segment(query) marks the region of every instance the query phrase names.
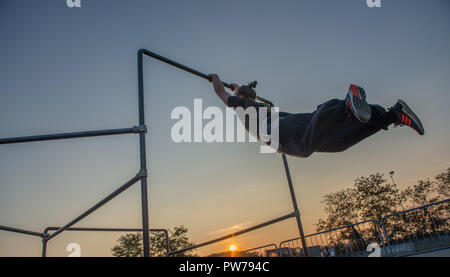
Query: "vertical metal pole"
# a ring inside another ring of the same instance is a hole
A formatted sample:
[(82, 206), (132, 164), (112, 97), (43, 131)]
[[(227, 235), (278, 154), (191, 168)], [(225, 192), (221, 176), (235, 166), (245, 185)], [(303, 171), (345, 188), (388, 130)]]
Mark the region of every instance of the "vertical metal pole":
[(296, 219), (300, 236), (305, 257), (309, 256), (307, 247), (303, 230), (300, 215), (300, 211), (299, 211), (294, 190), (290, 173), (288, 164), (287, 159), (285, 154), (282, 154), (282, 157), (285, 170), (288, 182), (290, 192), (294, 209)]
[(47, 249), (47, 241), (48, 243), (47, 236), (47, 230), (45, 230), (43, 234), (42, 243), (42, 257), (46, 257)]
[(167, 229), (165, 232), (166, 248), (166, 257), (168, 257), (170, 252), (170, 244), (169, 237)]
[[(141, 178), (141, 195), (142, 217), (143, 246), (144, 257), (150, 257), (149, 240), (149, 230), (148, 207), (147, 180), (146, 150), (146, 141), (145, 143), (146, 133), (141, 131), (139, 135), (140, 145), (140, 161), (141, 173), (145, 173)], [(139, 112), (139, 123), (140, 127), (145, 126), (144, 105), (144, 96), (143, 73), (143, 55), (142, 51), (138, 51), (138, 90)]]

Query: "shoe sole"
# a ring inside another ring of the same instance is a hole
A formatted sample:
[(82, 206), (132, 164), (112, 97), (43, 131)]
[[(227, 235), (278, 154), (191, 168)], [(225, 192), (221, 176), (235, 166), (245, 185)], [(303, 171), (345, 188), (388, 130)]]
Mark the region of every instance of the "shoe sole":
[(356, 88), (354, 89), (358, 92), (356, 92), (356, 96), (352, 88), (350, 93), (348, 93), (350, 102), (351, 109), (356, 118), (360, 121), (364, 123), (366, 123), (370, 120), (371, 116), (371, 110), (369, 105), (365, 100), (365, 95), (360, 95), (360, 94)]
[(421, 131), (416, 131), (420, 134), (418, 135), (423, 135), (424, 133), (424, 129), (422, 124), (419, 118), (418, 117), (406, 103), (402, 100), (398, 100), (398, 102), (400, 102), (402, 106), (402, 112), (404, 113), (414, 121), (420, 130)]

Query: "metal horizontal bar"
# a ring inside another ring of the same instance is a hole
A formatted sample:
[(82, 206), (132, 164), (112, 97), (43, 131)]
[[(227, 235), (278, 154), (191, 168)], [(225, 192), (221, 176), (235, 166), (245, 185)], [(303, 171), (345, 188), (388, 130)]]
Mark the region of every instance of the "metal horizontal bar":
[(256, 99), (260, 101), (268, 104), (272, 107), (273, 107), (275, 106), (272, 101), (266, 99), (260, 96), (256, 96)]
[[(102, 232), (138, 232), (142, 231), (142, 228), (100, 228), (80, 227), (71, 227), (65, 230), (68, 231), (92, 231), (97, 232), (95, 231)], [(51, 226), (53, 227), (48, 227), (44, 230), (47, 231), (51, 231), (58, 230), (63, 227), (57, 227)], [(167, 230), (163, 229), (149, 229), (149, 231), (154, 232), (167, 232)]]
[[(189, 67), (181, 64), (162, 56), (145, 49), (141, 49), (138, 53), (144, 54), (158, 60), (178, 68), (188, 72), (197, 76), (205, 79), (207, 80), (211, 79), (207, 75)], [(232, 86), (226, 83), (223, 84), (227, 87), (232, 88), (234, 88)]]
[(381, 219), (383, 224), (384, 220), (390, 217), (402, 214), (407, 213), (412, 211), (421, 209), (436, 205), (441, 204), (446, 202), (450, 202), (450, 198), (443, 200), (432, 203), (427, 204), (422, 206), (413, 208), (406, 210), (394, 213), (387, 215)]
[(76, 218), (65, 225), (49, 236), (48, 235), (47, 240), (49, 240), (53, 238), (62, 232), (66, 230), (78, 222), (82, 219), (90, 214), (121, 193), (130, 187), (142, 178), (142, 174), (141, 172), (136, 175), (136, 176), (132, 178), (116, 190), (103, 199), (99, 202)]
[(0, 139), (0, 144), (7, 144), (20, 143), (42, 141), (78, 138), (86, 137), (90, 137), (112, 135), (117, 135), (131, 133), (138, 133), (142, 130), (136, 126), (131, 128), (115, 129), (100, 130), (79, 132), (61, 133), (57, 134), (51, 134), (32, 136), (20, 137), (4, 138)]
[(252, 251), (261, 249), (273, 246), (274, 247), (276, 248), (274, 249), (278, 249), (277, 245), (275, 244), (269, 244), (267, 245), (262, 246), (258, 247), (257, 247), (250, 249), (248, 249), (241, 252), (250, 252)]
[[(141, 232), (143, 228), (108, 228), (76, 227), (71, 227), (64, 230), (67, 231), (83, 231), (104, 232)], [(170, 243), (169, 234), (168, 230), (164, 229), (149, 229), (150, 232), (164, 232), (165, 236), (166, 246), (166, 256), (170, 251)], [(48, 227), (44, 230), (44, 234), (46, 234), (50, 231), (58, 230), (62, 228), (63, 227), (59, 227), (51, 226), (52, 227)], [(46, 249), (45, 248), (43, 256), (45, 257), (46, 253)]]
[(215, 239), (199, 244), (184, 248), (184, 249), (177, 250), (169, 252), (168, 255), (169, 256), (187, 251), (205, 246), (211, 244), (231, 238), (260, 228), (279, 222), (287, 219), (296, 216), (295, 212), (288, 214), (269, 221), (250, 227), (245, 229), (225, 236)]
[(41, 233), (36, 232), (22, 229), (5, 226), (0, 225), (0, 230), (4, 230), (5, 231), (18, 233), (35, 236), (43, 237), (44, 235)]
[[(188, 72), (202, 78), (207, 80), (210, 81), (210, 77), (207, 75), (203, 73), (184, 65), (176, 62), (165, 57), (159, 55), (150, 51), (145, 49), (138, 50), (140, 54), (144, 54), (148, 56), (168, 64)], [(274, 105), (272, 102), (259, 96), (256, 96), (257, 100), (264, 102), (268, 104), (273, 107)], [(224, 86), (228, 88), (233, 90), (234, 89), (232, 85), (226, 82), (222, 82)]]

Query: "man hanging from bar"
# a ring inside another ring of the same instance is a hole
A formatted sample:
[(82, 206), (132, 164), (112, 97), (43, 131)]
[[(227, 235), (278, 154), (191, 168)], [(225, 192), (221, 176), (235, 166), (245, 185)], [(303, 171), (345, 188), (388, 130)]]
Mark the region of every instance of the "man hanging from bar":
[[(308, 157), (315, 152), (341, 152), (381, 130), (388, 130), (389, 125), (401, 126), (405, 125), (413, 129), (420, 135), (424, 135), (424, 129), (419, 118), (404, 101), (400, 100), (387, 111), (379, 105), (374, 105), (366, 103), (366, 93), (361, 87), (351, 84), (348, 92), (344, 100), (332, 99), (318, 106), (313, 113), (294, 113), (279, 112), (279, 135), (278, 152), (297, 157)], [(234, 88), (234, 97), (226, 92), (223, 83), (216, 74), (210, 74), (209, 78), (218, 97), (230, 108), (240, 107), (244, 108), (253, 107), (257, 109), (265, 108), (269, 105), (256, 101), (256, 81), (246, 85), (240, 86), (236, 84), (232, 84)]]

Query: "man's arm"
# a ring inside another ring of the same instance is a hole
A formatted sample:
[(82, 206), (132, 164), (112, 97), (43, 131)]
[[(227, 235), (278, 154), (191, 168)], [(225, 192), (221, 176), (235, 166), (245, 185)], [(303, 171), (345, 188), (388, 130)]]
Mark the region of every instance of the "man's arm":
[[(211, 77), (211, 81), (213, 84), (214, 90), (218, 97), (223, 101), (225, 105), (228, 105), (228, 97), (232, 96), (231, 95), (225, 91), (225, 88), (222, 82), (219, 77), (215, 74), (210, 74), (209, 76)], [(233, 84), (235, 91), (239, 87), (235, 84)]]

